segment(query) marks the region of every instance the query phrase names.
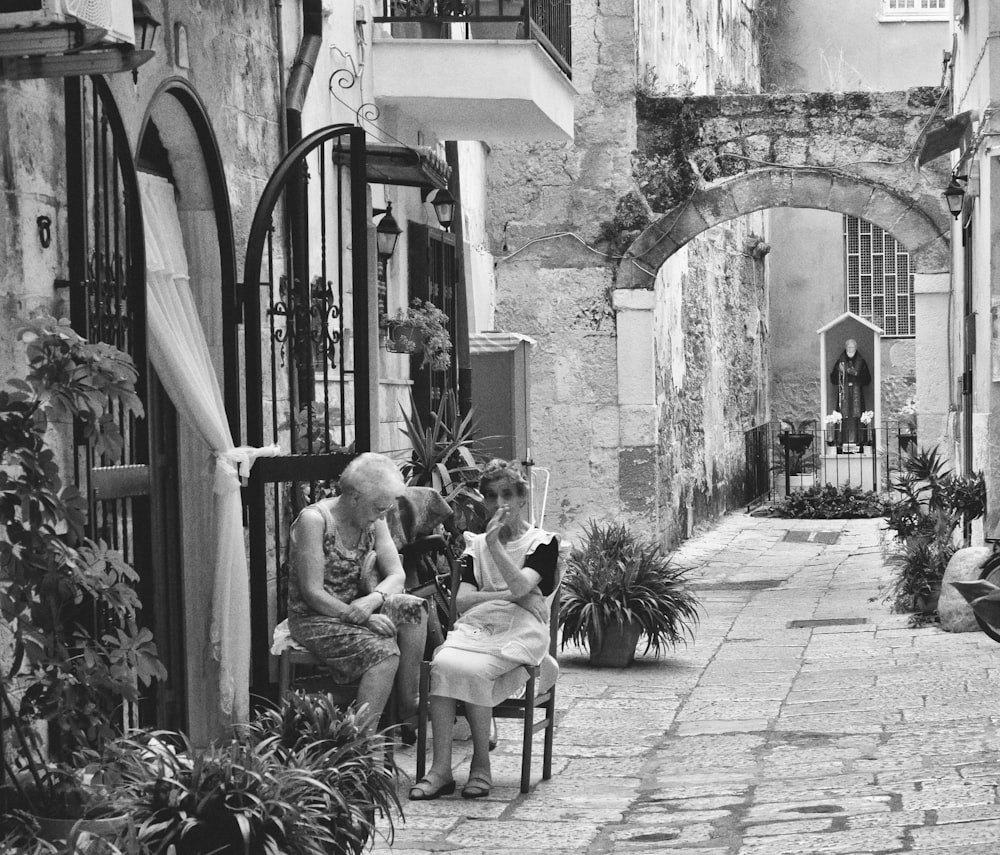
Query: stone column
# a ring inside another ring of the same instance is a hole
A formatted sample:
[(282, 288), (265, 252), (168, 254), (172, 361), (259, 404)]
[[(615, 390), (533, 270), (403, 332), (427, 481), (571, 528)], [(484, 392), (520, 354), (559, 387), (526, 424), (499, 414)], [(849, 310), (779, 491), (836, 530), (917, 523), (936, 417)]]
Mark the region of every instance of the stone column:
[(949, 421), (949, 391), (956, 378), (949, 375), (949, 348), (950, 330), (943, 328), (943, 322), (948, 316), (948, 304), (950, 297), (950, 273), (915, 273), (914, 278), (915, 310), (918, 321), (915, 346), (916, 394), (918, 414), (917, 436), (919, 446), (930, 448), (937, 444), (946, 456), (951, 456), (952, 441), (946, 441)]
[(619, 415), (619, 498), (623, 512), (631, 516), (635, 523), (649, 526), (645, 534), (658, 535), (658, 521), (659, 460), (657, 450), (658, 424), (654, 343), (654, 291), (618, 289), (613, 293), (613, 306), (616, 311), (618, 408)]

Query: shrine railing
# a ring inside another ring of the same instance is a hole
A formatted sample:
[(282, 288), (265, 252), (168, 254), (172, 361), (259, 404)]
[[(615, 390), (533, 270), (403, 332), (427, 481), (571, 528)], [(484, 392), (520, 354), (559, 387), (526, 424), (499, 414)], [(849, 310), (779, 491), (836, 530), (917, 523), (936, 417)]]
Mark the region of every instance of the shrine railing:
[(904, 456), (917, 448), (917, 434), (902, 423), (885, 422), (879, 427), (864, 427), (856, 437), (850, 438), (838, 431), (818, 427), (800, 431), (782, 430), (782, 423), (774, 422), (757, 426), (744, 432), (745, 461), (744, 466), (745, 493), (748, 509), (755, 503), (817, 485), (842, 485), (880, 493), (889, 493), (892, 482), (901, 473)]

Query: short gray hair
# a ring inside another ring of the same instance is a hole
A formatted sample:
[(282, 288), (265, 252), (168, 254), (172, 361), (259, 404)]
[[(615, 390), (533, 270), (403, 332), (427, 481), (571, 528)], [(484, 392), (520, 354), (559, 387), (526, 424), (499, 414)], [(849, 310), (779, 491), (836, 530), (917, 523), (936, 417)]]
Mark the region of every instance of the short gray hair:
[(405, 483), (401, 473), (394, 461), (385, 455), (373, 452), (364, 452), (353, 459), (344, 470), (339, 480), (341, 492), (352, 491), (365, 496), (370, 496), (380, 491), (393, 494), (397, 497), (405, 492)]

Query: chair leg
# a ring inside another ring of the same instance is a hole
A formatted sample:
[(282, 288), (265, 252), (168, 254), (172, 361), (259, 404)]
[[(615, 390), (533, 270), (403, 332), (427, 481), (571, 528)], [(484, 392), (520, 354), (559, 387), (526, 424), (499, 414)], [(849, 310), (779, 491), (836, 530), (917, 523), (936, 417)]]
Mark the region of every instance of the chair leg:
[(544, 738), (543, 767), (542, 779), (547, 780), (551, 778), (552, 774), (552, 763), (555, 717), (556, 712), (555, 693), (555, 686), (551, 687), (549, 701), (545, 704), (547, 722), (545, 727)]
[(417, 736), (416, 749), (417, 754), (416, 763), (416, 777), (418, 781), (423, 778), (426, 770), (427, 727), (429, 706), (429, 696), (430, 662), (423, 661), (420, 666)]
[(534, 723), (535, 678), (533, 674), (529, 678), (525, 686), (524, 707), (523, 711), (524, 717), (520, 793), (528, 793), (530, 786), (530, 778), (532, 758), (532, 743)]
[(284, 697), (287, 693), (291, 685), (291, 659), (289, 651), (287, 649), (281, 652), (279, 662), (279, 699)]

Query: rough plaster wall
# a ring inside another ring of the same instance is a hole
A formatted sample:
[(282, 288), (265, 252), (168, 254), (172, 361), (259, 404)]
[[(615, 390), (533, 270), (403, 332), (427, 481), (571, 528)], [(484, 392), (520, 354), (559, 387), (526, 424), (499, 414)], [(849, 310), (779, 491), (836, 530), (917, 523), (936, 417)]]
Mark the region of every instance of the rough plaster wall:
[[(59, 313), (59, 296), (53, 288), (54, 279), (65, 277), (65, 212), (64, 147), (62, 143), (62, 81), (31, 81), (18, 84), (0, 82), (0, 214), (0, 300), (3, 306), (0, 321), (0, 362), (6, 376), (24, 373), (22, 347), (16, 344), (13, 332), (24, 318), (41, 313)], [(50, 217), (52, 242), (48, 249), (41, 247), (36, 221), (39, 216)]]
[(684, 264), (676, 263), (659, 281), (661, 316), (658, 333), (658, 402), (661, 412), (660, 429), (663, 541), (672, 546), (691, 533), (692, 528), (742, 502), (743, 429), (752, 425), (766, 409), (767, 336), (764, 323), (766, 296), (763, 264), (740, 250), (751, 234), (759, 234), (762, 224), (760, 215), (715, 227), (690, 243)]
[[(764, 266), (743, 254), (745, 239), (765, 234), (761, 215), (736, 219), (699, 235), (672, 258), (658, 284), (657, 400), (660, 411), (660, 540), (671, 547), (688, 535), (697, 525), (742, 502), (742, 429), (767, 410), (766, 336), (767, 298)], [(641, 3), (639, 62), (644, 84), (650, 91), (711, 93), (729, 90), (756, 91), (760, 88), (755, 46), (749, 36), (754, 26), (744, 3), (709, 0), (682, 3), (659, 0)]]
[[(692, 304), (656, 309), (659, 315), (685, 316), (692, 305), (705, 309), (689, 341), (674, 337), (660, 364), (662, 388), (681, 382), (682, 390), (663, 407), (659, 446), (619, 448), (618, 369), (615, 360), (614, 323), (608, 308), (607, 291), (615, 282), (612, 268), (568, 236), (547, 238), (568, 231), (597, 248), (601, 226), (612, 219), (618, 199), (632, 188), (631, 152), (635, 147), (635, 84), (690, 82), (682, 67), (711, 70), (703, 89), (710, 92), (716, 79), (744, 80), (750, 51), (743, 5), (727, 0), (640, 6), (637, 25), (631, 1), (574, 3), (574, 84), (580, 93), (574, 146), (494, 146), (489, 161), (492, 249), (500, 258), (496, 271), (496, 327), (532, 334), (540, 343), (532, 352), (533, 458), (553, 470), (550, 506), (558, 511), (549, 524), (572, 533), (590, 518), (616, 517), (661, 540), (674, 542), (698, 522), (732, 505), (733, 488), (733, 428), (746, 401), (731, 398), (733, 355), (728, 351), (732, 328), (742, 343), (747, 317), (761, 318), (762, 286), (747, 311), (735, 311), (727, 289), (743, 287), (727, 258), (741, 247), (747, 224), (734, 224), (692, 244), (697, 261), (691, 277)], [(649, 74), (638, 81), (628, 72), (636, 63), (635, 31), (641, 39), (670, 38), (670, 69), (653, 68), (660, 58), (650, 59)], [(670, 353), (682, 348), (691, 373), (678, 379)], [(754, 369), (740, 365), (740, 386), (758, 391), (764, 381), (760, 376), (745, 380)]]
[(687, 91), (709, 94), (735, 87), (744, 88), (749, 80), (751, 89), (758, 76), (756, 47), (749, 37), (751, 30), (751, 14), (743, 0), (638, 0), (638, 62), (640, 82), (654, 92)]
[(532, 456), (538, 464), (553, 469), (546, 524), (564, 531), (578, 530), (591, 517), (604, 518), (618, 514), (618, 435), (614, 325), (606, 292), (612, 284), (611, 269), (602, 256), (589, 251), (571, 236), (548, 237), (569, 232), (596, 247), (601, 223), (612, 219), (617, 200), (632, 187), (630, 153), (635, 146), (633, 17), (631, 0), (573, 5), (574, 84), (581, 94), (576, 106), (576, 144), (494, 145), (488, 159), (489, 211), (488, 228), (492, 252), (499, 258), (496, 268), (495, 328), (526, 333), (539, 342), (531, 352), (532, 398)]

